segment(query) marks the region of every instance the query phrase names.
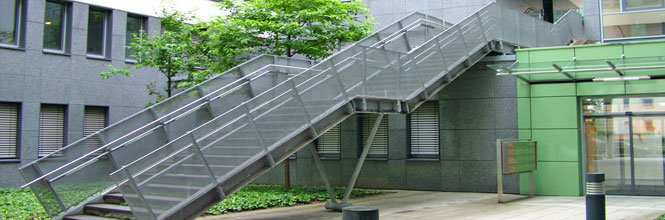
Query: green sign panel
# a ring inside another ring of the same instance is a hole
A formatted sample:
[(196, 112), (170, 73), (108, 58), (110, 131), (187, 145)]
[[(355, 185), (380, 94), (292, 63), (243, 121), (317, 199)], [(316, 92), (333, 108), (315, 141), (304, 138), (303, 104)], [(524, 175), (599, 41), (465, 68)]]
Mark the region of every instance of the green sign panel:
[(535, 141), (515, 140), (517, 141), (506, 140), (501, 142), (502, 172), (504, 174), (511, 174), (527, 172), (533, 171), (537, 169), (537, 144)]

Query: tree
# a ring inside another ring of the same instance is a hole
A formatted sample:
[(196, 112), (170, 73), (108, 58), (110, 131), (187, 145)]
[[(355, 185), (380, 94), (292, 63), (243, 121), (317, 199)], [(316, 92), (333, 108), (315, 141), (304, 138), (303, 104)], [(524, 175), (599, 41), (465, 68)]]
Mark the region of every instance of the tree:
[[(134, 68), (150, 67), (158, 69), (166, 78), (166, 87), (161, 91), (155, 87), (153, 83), (146, 85), (149, 95), (156, 96), (155, 103), (163, 100), (174, 95), (176, 89), (190, 87), (199, 83), (206, 79), (212, 74), (213, 70), (206, 68), (216, 61), (215, 54), (210, 52), (209, 45), (206, 44), (205, 37), (199, 37), (204, 35), (203, 24), (198, 24), (190, 25), (184, 22), (195, 19), (188, 13), (183, 13), (176, 10), (164, 8), (162, 12), (161, 22), (163, 27), (163, 34), (152, 37), (141, 37), (146, 35), (144, 34), (134, 35), (134, 42), (127, 46), (136, 52), (132, 55), (136, 60)], [(110, 69), (100, 74), (105, 79), (115, 75), (120, 74), (128, 76), (132, 75), (128, 68), (115, 68), (111, 66)], [(178, 81), (174, 78), (180, 74), (186, 74), (186, 79)]]
[[(341, 2), (340, 0), (229, 0), (220, 2), (223, 10), (231, 13), (224, 17), (218, 17), (208, 25), (208, 30), (216, 34), (211, 34), (211, 43), (214, 50), (230, 53), (241, 52), (247, 52), (246, 48), (254, 48), (257, 52), (290, 57), (298, 54), (314, 60), (330, 56), (332, 51), (339, 48), (343, 42), (351, 42), (359, 40), (372, 32), (373, 19), (365, 5), (360, 1)], [(290, 187), (289, 162), (288, 158), (285, 162), (285, 186)]]

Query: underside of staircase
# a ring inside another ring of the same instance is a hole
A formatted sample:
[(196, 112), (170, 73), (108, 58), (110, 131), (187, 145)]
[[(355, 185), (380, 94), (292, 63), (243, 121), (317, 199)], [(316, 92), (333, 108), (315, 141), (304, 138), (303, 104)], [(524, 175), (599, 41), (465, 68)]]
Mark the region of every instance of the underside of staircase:
[[(193, 219), (307, 145), (337, 124), (356, 113), (385, 113), (408, 114), (490, 53), (509, 54), (517, 47), (530, 47), (563, 45), (582, 34), (580, 14), (569, 12), (553, 25), (491, 3), (454, 25), (421, 13), (413, 13), (349, 47), (318, 63), (309, 61), (262, 55), (154, 106), (138, 113), (21, 168), (21, 172), (27, 183), (23, 186), (32, 189), (49, 214), (65, 219)], [(101, 146), (89, 146), (91, 138), (100, 142)]]

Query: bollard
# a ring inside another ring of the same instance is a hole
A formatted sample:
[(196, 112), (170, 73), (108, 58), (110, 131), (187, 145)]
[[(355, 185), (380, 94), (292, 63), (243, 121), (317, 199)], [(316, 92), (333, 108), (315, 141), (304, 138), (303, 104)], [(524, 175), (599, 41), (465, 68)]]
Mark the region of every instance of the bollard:
[(604, 183), (605, 179), (603, 173), (588, 173), (585, 175), (586, 179), (586, 220), (606, 220), (605, 211), (605, 185)]
[(360, 206), (349, 206), (342, 209), (342, 220), (378, 220), (379, 218), (379, 213), (377, 208), (368, 207)]

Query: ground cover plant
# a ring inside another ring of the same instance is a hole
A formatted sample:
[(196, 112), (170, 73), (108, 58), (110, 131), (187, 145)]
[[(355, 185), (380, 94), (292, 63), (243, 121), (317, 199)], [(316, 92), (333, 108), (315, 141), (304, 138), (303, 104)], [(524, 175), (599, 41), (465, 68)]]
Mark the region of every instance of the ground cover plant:
[[(248, 185), (208, 210), (206, 214), (223, 214), (223, 213), (240, 211), (258, 209), (281, 206), (290, 206), (298, 204), (304, 204), (316, 201), (324, 201), (329, 198), (326, 189), (322, 186), (292, 186), (288, 189), (283, 185)], [(354, 189), (350, 197), (365, 195), (380, 194), (380, 190), (362, 189)], [(344, 192), (344, 187), (334, 187), (335, 196), (342, 199)]]
[(7, 220), (23, 220), (27, 219), (31, 220), (44, 219), (50, 219), (42, 207), (33, 193), (29, 189), (9, 188), (0, 188), (0, 219)]
[[(272, 207), (283, 206), (290, 206), (298, 204), (304, 204), (316, 201), (324, 201), (329, 198), (327, 192), (323, 186), (292, 186), (289, 190), (283, 185), (255, 185), (251, 184), (246, 186), (226, 199), (207, 211), (207, 214), (219, 214)], [(35, 196), (29, 189), (9, 188), (0, 188), (0, 219), (5, 220), (44, 220), (51, 219), (46, 213)], [(365, 195), (380, 194), (380, 190), (360, 189), (353, 189), (351, 197)], [(334, 187), (336, 198), (341, 198), (344, 193), (344, 188), (340, 187)]]

